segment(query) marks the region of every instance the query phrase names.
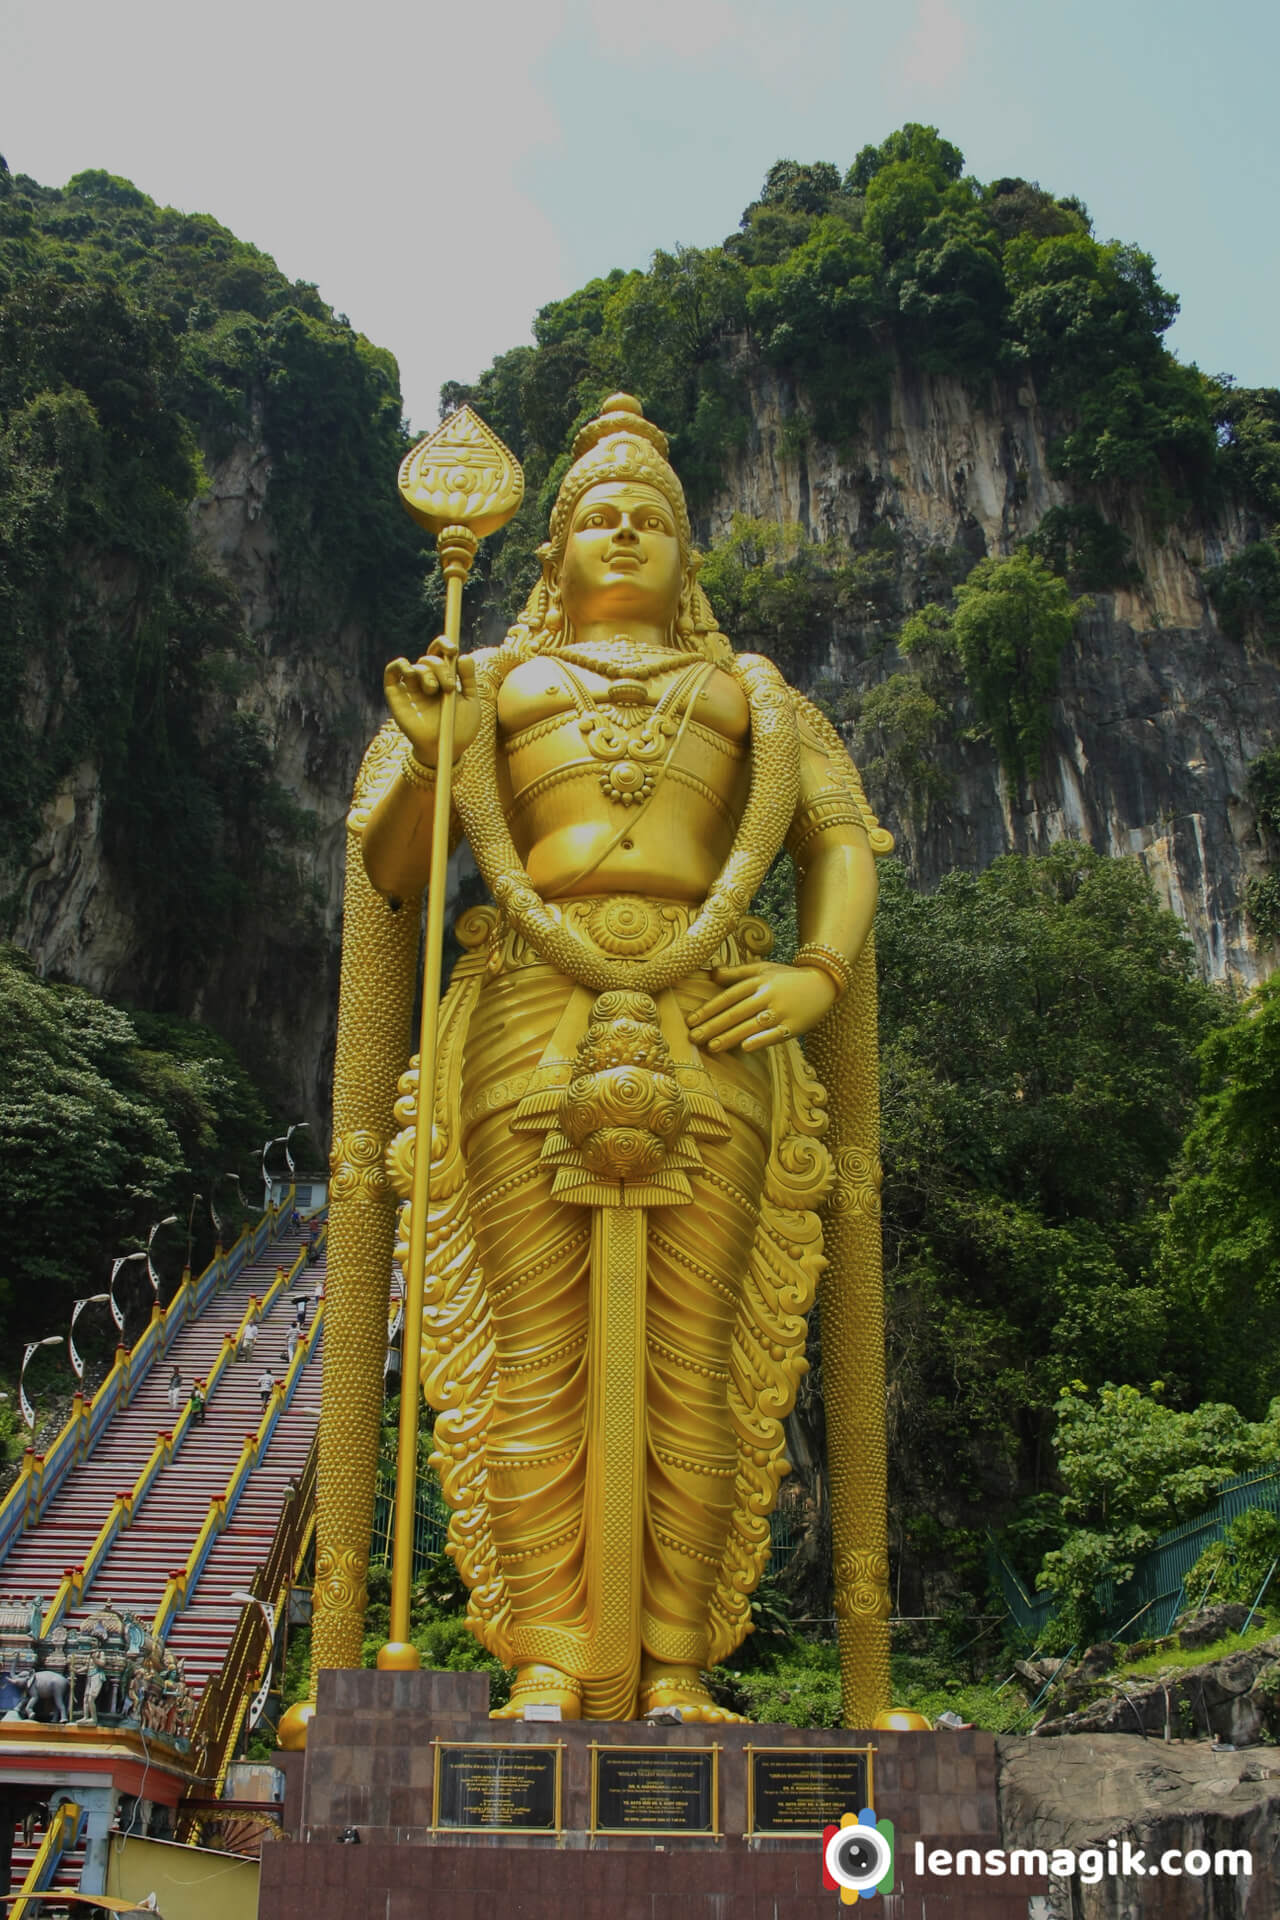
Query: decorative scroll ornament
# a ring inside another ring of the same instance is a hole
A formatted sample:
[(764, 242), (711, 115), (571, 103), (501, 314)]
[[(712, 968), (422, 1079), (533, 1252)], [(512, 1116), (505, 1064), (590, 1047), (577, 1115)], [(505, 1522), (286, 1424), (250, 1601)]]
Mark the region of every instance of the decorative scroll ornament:
[(463, 405), (410, 451), (401, 465), (397, 482), (406, 508), (420, 524), (438, 535), (459, 522), (479, 539), (503, 526), (518, 509), (524, 494), (524, 477), (518, 461), (469, 406)]

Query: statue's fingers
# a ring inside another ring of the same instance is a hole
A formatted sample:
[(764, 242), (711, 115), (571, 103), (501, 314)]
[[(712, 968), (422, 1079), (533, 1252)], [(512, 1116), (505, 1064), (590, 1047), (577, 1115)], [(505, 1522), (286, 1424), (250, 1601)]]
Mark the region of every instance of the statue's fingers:
[(410, 671), (406, 678), (405, 685), (416, 691), (420, 698), (428, 702), (436, 702), (442, 690), (442, 673), (443, 663), (422, 658)]
[(747, 1030), (756, 1030), (772, 1023), (773, 1017), (765, 1002), (753, 998), (729, 1009), (690, 1037), (700, 1046), (712, 1046), (727, 1034), (741, 1027)]
[(758, 1006), (764, 1004), (753, 981), (738, 983), (704, 1004), (690, 1024), (690, 1035), (696, 1040), (713, 1034), (743, 1017), (743, 1008), (754, 1001)]
[(790, 1028), (784, 1024), (776, 1024), (766, 1029), (754, 1031), (741, 1042), (741, 1049), (744, 1053), (753, 1052), (777, 1045), (792, 1037)]
[(741, 1046), (750, 1039), (766, 1031), (761, 1024), (761, 1014), (767, 1014), (767, 1009), (761, 1009), (759, 1014), (754, 1012), (746, 1019), (739, 1018), (736, 1022), (706, 1042), (706, 1050), (717, 1053)]

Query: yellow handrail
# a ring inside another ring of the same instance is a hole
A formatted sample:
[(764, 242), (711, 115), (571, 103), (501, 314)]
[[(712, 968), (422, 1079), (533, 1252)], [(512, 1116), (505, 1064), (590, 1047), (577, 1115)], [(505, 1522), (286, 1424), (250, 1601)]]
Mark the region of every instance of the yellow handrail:
[[(149, 1456), (128, 1491), (117, 1495), (78, 1569), (68, 1569), (54, 1594), (43, 1619), (42, 1632), (47, 1635), (59, 1624), (66, 1609), (79, 1603), (119, 1532), (131, 1525), (136, 1507), (149, 1491), (154, 1480), (182, 1446), (192, 1422), (192, 1408), (189, 1398), (184, 1404), (172, 1428), (159, 1433)], [(206, 1407), (224, 1372), (238, 1350), (245, 1327), (253, 1319), (261, 1317), (262, 1307), (253, 1295), (234, 1334), (227, 1334), (205, 1380)], [(266, 1298), (270, 1301), (279, 1290), (285, 1269), (281, 1269)]]
[(308, 1332), (299, 1342), (283, 1382), (276, 1382), (271, 1400), (263, 1410), (256, 1432), (246, 1438), (223, 1490), (211, 1499), (209, 1509), (182, 1569), (169, 1575), (151, 1626), (155, 1639), (164, 1640), (175, 1613), (181, 1608), (216, 1536), (223, 1530), (245, 1479), (259, 1460), (280, 1411), (291, 1396), (299, 1373), (313, 1352), (324, 1318), (324, 1301), (320, 1302)]
[(51, 1860), (54, 1868), (62, 1854), (75, 1844), (82, 1810), (78, 1803), (65, 1799), (59, 1806), (46, 1831), (42, 1842), (24, 1880), (19, 1897), (10, 1909), (10, 1920), (26, 1920), (31, 1902), (39, 1899), (49, 1890), (41, 1885), (42, 1875), (49, 1869)]
[[(128, 1396), (133, 1362), (149, 1338), (157, 1351), (163, 1348), (171, 1316), (184, 1317), (189, 1303), (214, 1266), (222, 1265), (224, 1271), (243, 1241), (252, 1237), (252, 1231), (246, 1224), (228, 1252), (219, 1250), (197, 1279), (185, 1274), (166, 1310), (153, 1309), (152, 1318), (132, 1348), (117, 1346), (115, 1359), (103, 1381), (87, 1405), (79, 1392), (74, 1396), (72, 1414), (43, 1454), (27, 1447), (13, 1486), (0, 1504), (0, 1541), (8, 1538), (10, 1530), (26, 1531), (38, 1521), (42, 1507), (44, 1461), (68, 1440), (78, 1459), (83, 1459), (96, 1410), (104, 1400), (114, 1400), (119, 1407)], [(268, 1208), (271, 1229), (268, 1244), (273, 1241), (292, 1198), (292, 1187), (279, 1207)], [(11, 1513), (21, 1507), (23, 1519), (16, 1530), (5, 1527)], [(285, 1284), (291, 1284), (306, 1250), (301, 1248)], [(163, 1331), (153, 1334), (158, 1322)]]
[[(192, 1752), (203, 1776), (188, 1789), (187, 1799), (220, 1792), (229, 1758), (235, 1747), (244, 1712), (256, 1682), (267, 1639), (266, 1622), (259, 1606), (245, 1606), (223, 1664), (203, 1692), (191, 1735)], [(266, 1561), (250, 1581), (250, 1592), (279, 1609), (289, 1588), (296, 1579), (314, 1523), (317, 1444), (314, 1438), (294, 1498), (285, 1505)], [(199, 1830), (199, 1815), (179, 1809), (176, 1837), (191, 1843)]]

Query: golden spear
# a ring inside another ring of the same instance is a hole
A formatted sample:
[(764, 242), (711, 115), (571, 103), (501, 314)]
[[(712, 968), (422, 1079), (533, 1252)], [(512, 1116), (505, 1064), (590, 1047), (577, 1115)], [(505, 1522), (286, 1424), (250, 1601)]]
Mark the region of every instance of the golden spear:
[(389, 1641), (378, 1652), (379, 1668), (416, 1669), (421, 1661), (409, 1638), (420, 1399), (420, 1364), (440, 1002), (462, 590), (482, 537), (505, 525), (521, 505), (524, 487), (522, 468), (504, 444), (465, 404), (413, 448), (401, 465), (397, 486), (411, 516), (433, 533), (446, 586), (444, 631), (427, 653), (454, 665), (453, 682), (442, 692), (427, 903), (409, 1247), (405, 1286)]

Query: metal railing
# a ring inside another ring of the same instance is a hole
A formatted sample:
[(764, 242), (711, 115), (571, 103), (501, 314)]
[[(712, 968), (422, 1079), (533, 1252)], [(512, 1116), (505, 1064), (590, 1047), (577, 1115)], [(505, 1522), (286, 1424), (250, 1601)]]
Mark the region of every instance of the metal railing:
[[(188, 1398), (172, 1428), (161, 1431), (152, 1450), (130, 1489), (117, 1494), (81, 1565), (67, 1569), (43, 1617), (42, 1634), (50, 1635), (69, 1609), (78, 1605), (99, 1571), (119, 1533), (131, 1525), (142, 1502), (161, 1473), (178, 1454), (194, 1422), (193, 1408)], [(227, 1334), (205, 1381), (206, 1406), (215, 1395), (218, 1383), (238, 1351), (247, 1324), (262, 1317), (284, 1287), (290, 1284), (302, 1265), (301, 1253), (291, 1269), (282, 1268), (261, 1302), (252, 1294), (235, 1334)]]
[[(413, 1573), (415, 1578), (423, 1571), (430, 1559), (444, 1549), (450, 1514), (434, 1472), (421, 1474), (415, 1490), (413, 1542)], [(378, 1462), (373, 1528), (370, 1553), (371, 1561), (391, 1565), (396, 1497), (396, 1465), (394, 1456), (384, 1453)]]
[[(1185, 1593), (1186, 1578), (1205, 1549), (1222, 1538), (1231, 1521), (1253, 1508), (1265, 1508), (1280, 1516), (1280, 1467), (1265, 1467), (1232, 1477), (1221, 1484), (1215, 1506), (1163, 1533), (1152, 1548), (1136, 1560), (1133, 1574), (1126, 1582), (1102, 1581), (1093, 1594), (1104, 1625), (1098, 1630), (1101, 1638), (1116, 1638), (1129, 1631), (1144, 1639), (1166, 1635), (1185, 1600), (1194, 1604), (1199, 1596)], [(992, 1565), (1010, 1613), (1021, 1630), (1037, 1640), (1057, 1609), (1057, 1596), (1050, 1592), (1032, 1597), (1003, 1555), (993, 1548)]]
[[(317, 1345), (324, 1318), (324, 1302), (320, 1303), (307, 1334), (300, 1340), (283, 1382), (276, 1382), (256, 1432), (247, 1436), (223, 1491), (213, 1497), (205, 1519), (183, 1567), (170, 1574), (152, 1624), (152, 1633), (159, 1642), (166, 1638), (174, 1618), (188, 1605), (213, 1546), (230, 1524), (246, 1482), (265, 1451), (278, 1420), (290, 1404), (303, 1371)], [(271, 1292), (275, 1292), (285, 1281), (283, 1271)]]
[(228, 1252), (219, 1251), (197, 1279), (186, 1273), (166, 1310), (154, 1309), (150, 1322), (132, 1348), (118, 1347), (112, 1368), (90, 1401), (77, 1392), (70, 1418), (44, 1454), (26, 1448), (16, 1481), (0, 1506), (0, 1563), (4, 1560), (17, 1537), (35, 1525), (74, 1467), (91, 1453), (116, 1414), (128, 1406), (156, 1361), (166, 1356), (179, 1332), (201, 1313), (212, 1297), (279, 1236), (281, 1224), (292, 1210), (292, 1189), (280, 1207), (269, 1209), (252, 1229), (246, 1227)]
[[(187, 1789), (186, 1800), (198, 1800), (219, 1793), (249, 1700), (268, 1653), (266, 1621), (260, 1606), (245, 1605), (224, 1661), (203, 1692), (192, 1729), (191, 1744), (200, 1775)], [(247, 1590), (253, 1597), (279, 1609), (302, 1564), (314, 1522), (318, 1440), (314, 1438), (295, 1492), (286, 1501), (266, 1560), (253, 1576)], [(200, 1814), (178, 1807), (177, 1837), (184, 1842), (193, 1839)]]

